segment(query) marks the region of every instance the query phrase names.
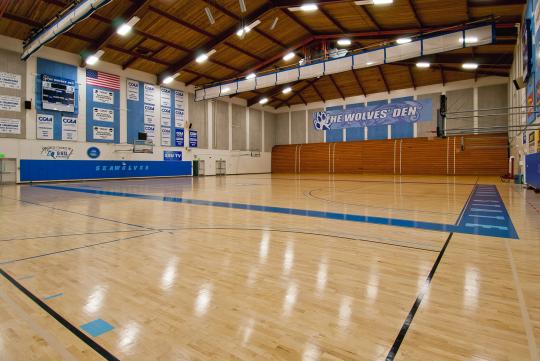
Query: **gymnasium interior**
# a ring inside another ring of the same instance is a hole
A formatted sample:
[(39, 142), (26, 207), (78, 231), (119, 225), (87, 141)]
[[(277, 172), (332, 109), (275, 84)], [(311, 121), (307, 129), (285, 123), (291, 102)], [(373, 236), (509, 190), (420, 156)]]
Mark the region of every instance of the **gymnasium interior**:
[(540, 0), (0, 0), (0, 361), (55, 360), (334, 361), (540, 361)]

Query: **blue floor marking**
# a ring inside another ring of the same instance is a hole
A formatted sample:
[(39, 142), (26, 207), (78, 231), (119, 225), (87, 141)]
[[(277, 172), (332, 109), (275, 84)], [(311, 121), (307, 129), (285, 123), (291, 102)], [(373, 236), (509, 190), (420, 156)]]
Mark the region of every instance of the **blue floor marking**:
[(481, 227), (472, 228), (461, 225), (461, 221), (466, 217), (467, 206), (470, 206), (471, 196), (460, 216), (460, 223), (455, 225), (411, 220), (341, 213), (289, 208), (225, 202), (182, 198), (176, 197), (140, 194), (82, 188), (46, 185), (38, 185), (34, 187), (49, 189), (101, 195), (124, 197), (149, 200), (207, 206), (221, 207), (225, 208), (275, 213), (318, 218), (364, 223), (420, 229), (432, 231), (451, 232), (470, 234), (474, 234), (497, 237), (518, 238), (514, 231), (513, 236), (509, 236), (501, 232)]
[(89, 334), (93, 337), (97, 337), (101, 335), (114, 329), (112, 325), (101, 319), (97, 319), (95, 320), (80, 326), (80, 328)]
[(63, 296), (63, 293), (59, 293), (51, 295), (50, 295), (43, 298), (43, 300), (47, 301), (48, 300), (53, 299), (58, 297)]
[[(508, 238), (519, 239), (510, 217), (497, 189), (495, 185), (477, 185), (473, 190), (468, 202), (465, 206), (463, 214), (458, 223), (458, 229), (469, 229), (468, 233)], [(486, 192), (490, 194), (490, 200), (481, 200), (477, 197), (485, 197)], [(488, 202), (492, 204), (478, 204), (478, 202)], [(493, 209), (493, 207), (498, 208), (500, 209)]]

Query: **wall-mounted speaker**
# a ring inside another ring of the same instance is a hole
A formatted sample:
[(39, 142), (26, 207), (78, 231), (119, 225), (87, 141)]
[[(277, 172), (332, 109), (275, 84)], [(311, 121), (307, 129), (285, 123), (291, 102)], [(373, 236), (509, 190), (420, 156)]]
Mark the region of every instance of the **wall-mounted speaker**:
[(24, 102), (25, 109), (30, 110), (32, 106), (32, 104), (31, 100), (28, 100)]

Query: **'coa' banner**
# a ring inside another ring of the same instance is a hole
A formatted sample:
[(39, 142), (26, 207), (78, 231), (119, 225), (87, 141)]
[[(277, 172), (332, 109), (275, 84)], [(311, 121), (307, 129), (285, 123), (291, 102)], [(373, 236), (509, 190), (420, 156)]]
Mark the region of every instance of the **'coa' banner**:
[(424, 100), (407, 100), (394, 102), (387, 104), (375, 105), (352, 109), (338, 109), (314, 113), (313, 118), (314, 128), (318, 130), (325, 130), (359, 127), (368, 127), (382, 125), (401, 123), (412, 123), (422, 121), (432, 121), (432, 99), (426, 99)]

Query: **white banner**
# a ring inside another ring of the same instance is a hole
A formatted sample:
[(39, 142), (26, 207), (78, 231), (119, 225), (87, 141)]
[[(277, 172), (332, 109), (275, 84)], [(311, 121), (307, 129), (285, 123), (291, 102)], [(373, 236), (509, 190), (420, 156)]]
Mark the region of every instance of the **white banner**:
[(171, 89), (161, 87), (161, 106), (168, 107), (172, 106), (171, 105)]
[(93, 139), (96, 140), (114, 140), (114, 128), (110, 127), (94, 126), (93, 129)]
[(175, 93), (175, 108), (178, 109), (183, 109), (184, 107), (184, 92), (179, 90), (176, 90)]
[(155, 109), (155, 105), (151, 104), (144, 104), (144, 123), (149, 124), (155, 124), (156, 122), (156, 116)]
[(64, 117), (66, 116), (62, 117), (62, 140), (77, 141), (77, 118), (73, 117)]
[(182, 109), (175, 109), (175, 127), (178, 128), (184, 128), (184, 110)]
[(161, 129), (161, 145), (164, 146), (171, 146), (171, 128), (163, 127)]
[(114, 110), (110, 109), (100, 108), (94, 107), (93, 110), (93, 120), (96, 121), (100, 121), (113, 122), (114, 120)]
[(0, 134), (21, 134), (21, 121), (22, 120), (18, 119), (0, 118)]
[(37, 139), (42, 139), (53, 140), (53, 130), (54, 116), (47, 114), (37, 114), (36, 118), (37, 122), (36, 121), (37, 127), (37, 133), (36, 135)]
[(155, 145), (155, 125), (153, 124), (144, 124), (144, 132), (147, 133), (147, 140), (148, 140), (152, 141)]
[(0, 98), (0, 110), (10, 111), (15, 112), (20, 112), (21, 110), (21, 99), (20, 97), (10, 96), (1, 95)]
[(144, 86), (144, 102), (146, 103), (155, 104), (155, 86), (148, 84), (145, 83)]
[(161, 125), (166, 127), (170, 127), (171, 125), (171, 108), (162, 106), (161, 109)]
[(134, 80), (127, 79), (127, 100), (138, 101), (139, 101), (139, 82)]
[(4, 72), (0, 72), (0, 87), (12, 89), (21, 89), (21, 75)]
[(97, 88), (93, 88), (93, 101), (96, 102), (104, 103), (109, 104), (114, 104), (114, 92), (110, 90), (106, 90)]

